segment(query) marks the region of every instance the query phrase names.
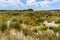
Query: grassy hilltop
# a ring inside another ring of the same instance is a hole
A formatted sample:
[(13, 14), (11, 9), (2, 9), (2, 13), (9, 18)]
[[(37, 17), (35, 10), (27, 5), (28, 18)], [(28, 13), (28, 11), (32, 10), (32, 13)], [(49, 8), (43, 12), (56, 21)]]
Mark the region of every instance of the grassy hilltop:
[[(39, 24), (41, 22), (46, 21), (44, 20), (50, 21), (54, 21), (52, 20), (56, 21), (60, 20), (60, 10), (48, 10), (44, 11), (46, 10), (39, 11), (27, 10), (29, 11), (25, 10), (19, 10), (21, 11), (17, 10), (13, 10), (15, 11), (10, 10), (10, 11), (7, 10), (3, 11), (4, 10), (0, 11), (0, 18), (3, 17), (2, 19), (3, 19), (7, 20), (12, 18), (15, 17), (20, 20), (21, 19), (22, 21), (23, 19), (25, 23), (30, 24), (29, 21), (30, 23), (31, 21), (35, 23), (31, 23), (32, 25), (35, 24)], [(26, 22), (27, 20), (28, 22)]]
[[(60, 26), (58, 27), (53, 26), (49, 27), (48, 27), (43, 24), (45, 20), (46, 21), (47, 20), (49, 22), (55, 21), (56, 24), (60, 24), (60, 10), (45, 10), (35, 11), (32, 9), (28, 9), (26, 10), (0, 10), (0, 40), (60, 40)], [(21, 35), (22, 35), (22, 36), (21, 37)]]

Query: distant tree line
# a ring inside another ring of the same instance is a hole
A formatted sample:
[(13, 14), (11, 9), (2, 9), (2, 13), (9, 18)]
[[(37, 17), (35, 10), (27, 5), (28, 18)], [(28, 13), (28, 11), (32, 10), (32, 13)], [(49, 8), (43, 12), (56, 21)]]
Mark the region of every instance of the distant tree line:
[(0, 12), (7, 11), (35, 11), (32, 9), (25, 9), (21, 10), (0, 10)]
[[(30, 8), (31, 9), (27, 9), (19, 10), (0, 10), (0, 12), (7, 11), (34, 11), (34, 10)], [(49, 11), (60, 11), (60, 9), (55, 9), (57, 10), (46, 10)], [(40, 11), (42, 11), (41, 9)], [(44, 11), (46, 11), (45, 9)]]
[(22, 11), (35, 11), (32, 9), (25, 9), (23, 10), (19, 10)]

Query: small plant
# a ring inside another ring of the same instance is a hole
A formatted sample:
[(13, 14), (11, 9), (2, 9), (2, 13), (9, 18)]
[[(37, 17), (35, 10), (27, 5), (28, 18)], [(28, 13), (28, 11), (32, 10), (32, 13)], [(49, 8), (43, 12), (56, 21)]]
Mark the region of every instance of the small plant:
[(35, 22), (35, 23), (40, 24), (38, 23), (43, 23), (44, 21), (45, 20), (41, 18), (37, 18)]
[(58, 32), (59, 31), (58, 27), (52, 26), (48, 28), (54, 31), (54, 32)]
[(25, 36), (30, 35), (32, 34), (31, 30), (30, 30), (26, 28), (22, 30), (24, 31), (23, 32)]
[(32, 30), (32, 32), (36, 32), (37, 34), (38, 30), (36, 28)]
[(21, 39), (16, 36), (12, 36), (8, 39), (13, 40), (19, 40)]
[(2, 23), (2, 24), (0, 28), (1, 31), (3, 32), (8, 29), (7, 24), (3, 22)]
[(55, 21), (55, 23), (60, 24), (60, 18), (59, 20)]
[(14, 28), (18, 30), (19, 32), (22, 28), (18, 20), (17, 19), (13, 19), (10, 25), (10, 28)]
[(39, 31), (40, 30), (44, 31), (48, 29), (48, 27), (42, 25), (39, 27)]

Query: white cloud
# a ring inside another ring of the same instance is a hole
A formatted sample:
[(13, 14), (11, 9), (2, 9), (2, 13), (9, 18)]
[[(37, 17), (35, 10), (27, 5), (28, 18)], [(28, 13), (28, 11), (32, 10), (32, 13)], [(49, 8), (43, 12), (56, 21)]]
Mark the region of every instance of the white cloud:
[(52, 0), (51, 4), (52, 3), (55, 3), (60, 1), (60, 0)]
[(22, 1), (21, 3), (20, 0), (6, 0), (8, 1), (4, 0), (0, 0), (0, 6), (1, 8), (0, 9), (4, 9), (2, 8), (6, 9), (10, 9), (10, 8), (14, 9), (18, 9), (19, 6), (23, 6), (23, 5)]
[(38, 6), (45, 7), (49, 7), (49, 4), (52, 3), (48, 1), (50, 0), (39, 1), (41, 2), (36, 2), (36, 0), (27, 0), (26, 2), (26, 6), (31, 6), (35, 5), (37, 8)]
[(21, 5), (22, 7), (23, 3), (19, 0), (8, 0), (7, 2), (12, 5)]
[(52, 2), (53, 3), (59, 2), (59, 0), (50, 0), (52, 1), (48, 0), (44, 0), (44, 1), (37, 2), (37, 4), (44, 8), (47, 8), (45, 7), (49, 8), (51, 4), (52, 6)]
[(4, 0), (0, 0), (0, 9), (3, 8), (7, 9), (7, 8), (11, 7), (17, 9), (19, 9), (17, 8), (21, 6), (24, 7), (28, 6), (31, 7), (37, 7), (35, 8), (40, 7), (45, 8), (49, 8), (52, 3), (55, 3), (60, 1), (60, 0), (55, 0), (49, 1), (51, 0), (45, 0), (37, 2), (36, 0), (26, 0), (26, 4), (23, 3), (19, 0), (6, 0), (8, 1)]
[(27, 6), (31, 6), (36, 4), (36, 0), (27, 0), (26, 3)]

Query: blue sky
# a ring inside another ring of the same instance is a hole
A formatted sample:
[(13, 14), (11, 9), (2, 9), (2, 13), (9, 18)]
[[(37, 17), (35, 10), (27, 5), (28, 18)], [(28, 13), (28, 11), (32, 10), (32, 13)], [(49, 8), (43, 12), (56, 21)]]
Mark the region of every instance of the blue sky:
[(0, 10), (18, 10), (27, 9), (31, 8), (35, 10), (49, 10), (56, 9), (60, 9), (60, 0), (0, 0)]

